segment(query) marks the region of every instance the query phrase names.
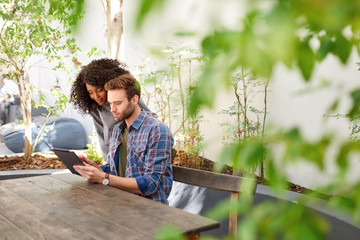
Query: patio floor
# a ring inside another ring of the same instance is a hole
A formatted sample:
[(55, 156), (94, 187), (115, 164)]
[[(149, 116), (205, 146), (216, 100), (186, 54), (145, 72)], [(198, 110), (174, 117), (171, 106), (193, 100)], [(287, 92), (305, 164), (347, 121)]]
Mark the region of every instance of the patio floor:
[(0, 155), (11, 154), (13, 154), (13, 152), (6, 147), (5, 143), (0, 143)]

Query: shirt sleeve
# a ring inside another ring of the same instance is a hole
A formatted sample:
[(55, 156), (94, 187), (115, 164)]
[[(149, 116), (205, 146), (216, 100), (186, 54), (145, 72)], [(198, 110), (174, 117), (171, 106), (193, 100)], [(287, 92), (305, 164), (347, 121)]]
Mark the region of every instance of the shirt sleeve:
[(135, 177), (138, 185), (139, 189), (143, 195), (151, 195), (157, 191), (166, 171), (167, 165), (171, 160), (171, 147), (173, 142), (170, 131), (168, 129), (165, 125), (158, 125), (151, 130), (149, 140), (147, 144), (147, 153), (145, 157), (144, 175), (142, 176)]
[(111, 167), (107, 164), (103, 164), (105, 165), (99, 165), (99, 167), (103, 169), (104, 172), (111, 173), (110, 168)]
[(2, 93), (5, 95), (11, 95), (9, 96), (19, 95), (18, 87), (16, 83), (11, 80), (8, 80), (2, 88)]
[(143, 176), (138, 176), (140, 177), (136, 177), (135, 179), (137, 183), (139, 189), (143, 195), (147, 195), (145, 194), (149, 192), (149, 183), (147, 179), (147, 177)]

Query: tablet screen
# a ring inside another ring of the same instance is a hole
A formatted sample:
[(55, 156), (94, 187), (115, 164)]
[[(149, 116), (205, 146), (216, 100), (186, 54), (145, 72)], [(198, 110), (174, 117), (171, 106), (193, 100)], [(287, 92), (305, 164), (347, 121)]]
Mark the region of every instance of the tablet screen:
[(68, 169), (74, 174), (81, 175), (72, 167), (75, 165), (84, 165), (82, 161), (79, 159), (75, 153), (69, 150), (64, 149), (52, 148), (51, 150), (55, 153)]

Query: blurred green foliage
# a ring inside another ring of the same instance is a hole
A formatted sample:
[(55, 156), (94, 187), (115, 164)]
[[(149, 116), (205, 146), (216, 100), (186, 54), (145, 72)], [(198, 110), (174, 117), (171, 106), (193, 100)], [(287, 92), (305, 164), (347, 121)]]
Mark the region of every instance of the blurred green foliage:
[[(229, 84), (228, 76), (239, 67), (249, 70), (253, 73), (266, 78), (271, 75), (276, 64), (282, 63), (289, 68), (297, 67), (301, 72), (305, 80), (309, 82), (317, 61), (321, 61), (330, 53), (339, 58), (342, 63), (346, 63), (354, 46), (360, 52), (359, 42), (360, 38), (360, 19), (359, 14), (360, 10), (359, 1), (339, 1), (335, 0), (329, 1), (316, 0), (312, 1), (304, 1), (277, 0), (270, 9), (259, 10), (254, 2), (254, 10), (247, 13), (238, 31), (223, 29), (217, 31), (203, 39), (202, 46), (204, 55), (210, 60), (208, 65), (200, 79), (201, 82), (216, 82), (210, 85)], [(194, 96), (192, 106), (194, 110), (203, 105), (212, 106), (214, 98), (207, 98), (197, 92)], [(224, 81), (215, 81), (218, 75), (223, 76)], [(216, 69), (218, 73), (214, 76), (212, 72)], [(358, 107), (358, 99), (353, 98)], [(200, 84), (199, 93), (204, 85)], [(345, 34), (348, 30), (349, 34)]]
[(86, 157), (95, 162), (98, 164), (103, 164), (104, 162), (99, 142), (98, 141), (98, 137), (95, 128), (93, 128), (91, 137), (90, 135), (89, 137), (91, 142), (88, 145), (87, 143), (87, 148), (88, 148), (85, 152)]
[[(218, 87), (231, 86), (231, 77), (239, 68), (265, 79), (270, 79), (275, 67), (280, 64), (294, 70), (299, 70), (305, 81), (311, 81), (316, 64), (321, 62), (330, 54), (336, 57), (341, 63), (346, 64), (352, 51), (356, 49), (360, 54), (360, 0), (286, 0), (260, 1), (247, 1), (249, 8), (237, 28), (229, 29), (225, 27), (215, 29), (202, 39), (202, 51), (207, 63), (192, 94), (189, 104), (189, 113), (194, 115), (202, 106), (213, 107)], [(318, 140), (310, 141), (303, 136), (297, 127), (286, 131), (279, 131), (270, 136), (249, 138), (225, 148), (219, 158), (218, 169), (224, 164), (231, 164), (236, 169), (251, 173), (258, 162), (263, 158), (266, 179), (278, 194), (282, 194), (288, 185), (287, 178), (284, 168), (287, 164), (303, 161), (313, 164), (320, 172), (324, 171), (328, 150), (338, 145), (335, 155), (338, 170), (328, 184), (317, 190), (327, 194), (329, 206), (346, 212), (356, 221), (360, 221), (359, 194), (359, 183), (350, 184), (347, 177), (351, 169), (351, 160), (360, 154), (360, 142), (350, 139), (341, 143), (332, 134), (326, 134)], [(253, 207), (251, 196), (243, 194), (238, 203), (239, 213), (243, 218), (238, 227), (238, 239), (325, 239), (330, 226), (324, 220), (305, 207), (310, 201), (306, 198), (299, 200), (299, 204), (289, 204), (285, 202), (264, 202)], [(140, 29), (147, 16), (165, 6), (163, 0), (144, 1), (140, 4), (136, 27)], [(359, 119), (360, 99), (359, 89), (353, 89), (350, 95), (353, 104), (346, 116), (352, 120)], [(212, 211), (209, 216), (219, 219), (226, 217), (230, 207), (228, 201)], [(331, 107), (331, 111), (336, 111), (339, 104), (336, 100)], [(262, 6), (267, 3), (267, 7)]]

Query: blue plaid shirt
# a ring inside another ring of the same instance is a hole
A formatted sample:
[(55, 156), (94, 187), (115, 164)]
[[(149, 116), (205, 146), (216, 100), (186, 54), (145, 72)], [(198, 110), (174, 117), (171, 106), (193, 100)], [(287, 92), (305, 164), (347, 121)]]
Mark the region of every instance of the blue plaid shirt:
[[(170, 193), (172, 187), (173, 179), (171, 163), (171, 149), (174, 143), (173, 137), (167, 126), (157, 119), (147, 115), (145, 111), (140, 111), (142, 112), (129, 128), (127, 148), (127, 160), (125, 177), (135, 178), (142, 196), (163, 203), (168, 204), (167, 199)], [(118, 175), (118, 157), (116, 157), (119, 145), (123, 142), (122, 133), (126, 123), (123, 121), (114, 125), (110, 136), (109, 147), (109, 151), (105, 165), (100, 165), (104, 171), (114, 175)]]

